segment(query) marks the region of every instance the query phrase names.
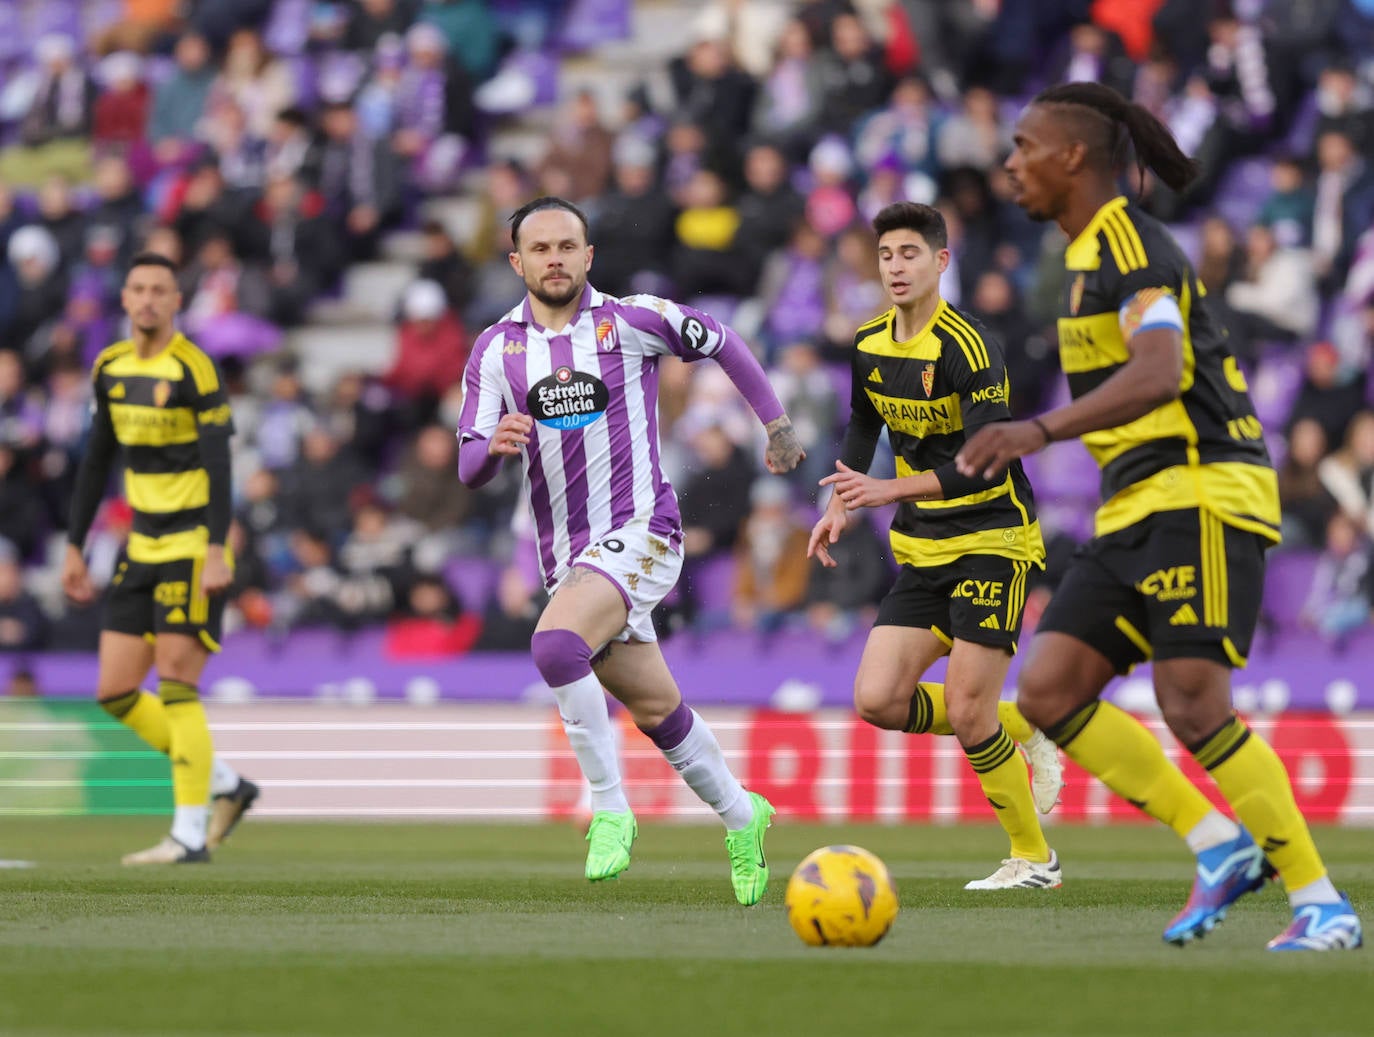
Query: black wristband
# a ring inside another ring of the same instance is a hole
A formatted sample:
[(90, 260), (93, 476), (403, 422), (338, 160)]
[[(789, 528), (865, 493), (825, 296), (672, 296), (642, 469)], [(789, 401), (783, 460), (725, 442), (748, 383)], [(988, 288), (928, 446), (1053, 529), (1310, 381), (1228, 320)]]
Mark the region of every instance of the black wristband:
[(1041, 419), (1034, 417), (1028, 420), (1033, 424), (1041, 431), (1044, 436), (1045, 442), (1046, 447), (1055, 440), (1050, 431)]

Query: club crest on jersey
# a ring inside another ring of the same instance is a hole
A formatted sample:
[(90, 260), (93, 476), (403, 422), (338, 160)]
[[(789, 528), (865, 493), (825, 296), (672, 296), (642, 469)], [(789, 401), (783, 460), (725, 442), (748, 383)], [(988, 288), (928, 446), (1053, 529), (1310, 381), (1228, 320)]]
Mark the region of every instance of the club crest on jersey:
[(599, 346), (606, 351), (613, 351), (618, 345), (615, 334), (615, 325), (611, 319), (605, 318), (598, 323), (595, 330), (596, 338)]
[(1085, 283), (1085, 274), (1079, 273), (1075, 278), (1070, 288), (1069, 303), (1069, 307), (1071, 316), (1077, 316), (1081, 306)]
[(526, 406), (531, 416), (542, 425), (561, 431), (569, 431), (586, 427), (603, 417), (609, 404), (609, 392), (605, 384), (592, 375), (561, 365), (552, 374), (531, 385), (526, 398)]
[(170, 398), (172, 391), (170, 383), (165, 380), (160, 380), (155, 385), (153, 391), (153, 398), (155, 406), (163, 408)]
[(935, 375), (935, 364), (932, 362), (927, 362), (924, 367), (921, 374), (921, 381), (923, 389), (927, 398), (931, 397), (933, 390)]

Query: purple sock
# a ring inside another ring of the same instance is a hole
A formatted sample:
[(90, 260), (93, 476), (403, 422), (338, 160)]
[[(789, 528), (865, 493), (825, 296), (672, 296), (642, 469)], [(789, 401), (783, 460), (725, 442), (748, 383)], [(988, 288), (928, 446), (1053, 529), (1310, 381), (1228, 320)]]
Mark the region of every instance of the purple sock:
[(693, 726), (693, 715), (691, 710), (684, 702), (680, 702), (678, 707), (665, 718), (663, 722), (653, 729), (641, 729), (645, 735), (651, 739), (660, 750), (665, 752), (676, 747), (684, 741)]

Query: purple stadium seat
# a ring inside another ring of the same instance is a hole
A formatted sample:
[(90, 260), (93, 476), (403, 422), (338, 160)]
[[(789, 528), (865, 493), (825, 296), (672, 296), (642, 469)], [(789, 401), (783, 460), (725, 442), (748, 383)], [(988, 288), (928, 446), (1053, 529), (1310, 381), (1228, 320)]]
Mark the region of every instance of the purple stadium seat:
[(263, 40), (268, 50), (282, 56), (295, 56), (304, 52), (309, 37), (312, 0), (276, 0), (264, 29)]
[(1234, 228), (1243, 228), (1253, 223), (1261, 206), (1271, 191), (1269, 179), (1272, 162), (1264, 158), (1245, 158), (1234, 163), (1223, 177), (1216, 194), (1218, 211)]
[(1263, 359), (1253, 374), (1249, 377), (1250, 395), (1259, 419), (1266, 428), (1279, 429), (1285, 425), (1291, 412), (1294, 401), (1301, 387), (1303, 376), (1303, 358), (1295, 349), (1285, 352), (1277, 352)]
[(79, 42), (84, 37), (80, 7), (74, 0), (46, 0), (42, 3), (29, 6), (26, 10), (25, 26), (24, 31), (28, 39), (32, 40), (49, 33), (62, 33)]
[(1279, 628), (1279, 633), (1290, 633), (1296, 628), (1299, 615), (1311, 587), (1318, 559), (1317, 552), (1303, 550), (1276, 551), (1269, 559), (1266, 570), (1264, 594), (1264, 612), (1268, 620)]
[(480, 611), (484, 609), (494, 593), (500, 574), (500, 565), (493, 560), (483, 557), (460, 557), (451, 558), (444, 568), (444, 579), (450, 589), (458, 596), (466, 610)]
[(693, 587), (699, 607), (703, 613), (728, 613), (732, 603), (735, 575), (735, 564), (733, 554), (727, 552), (709, 556), (694, 572)]

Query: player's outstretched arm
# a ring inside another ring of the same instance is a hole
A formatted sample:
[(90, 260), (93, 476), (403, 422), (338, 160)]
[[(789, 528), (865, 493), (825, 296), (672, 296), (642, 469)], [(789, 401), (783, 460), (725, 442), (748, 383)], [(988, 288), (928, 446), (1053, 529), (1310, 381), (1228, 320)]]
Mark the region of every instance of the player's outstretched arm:
[(807, 553), (808, 558), (817, 558), (825, 568), (837, 567), (837, 563), (829, 553), (828, 546), (837, 542), (847, 526), (848, 518), (847, 509), (837, 493), (832, 493), (824, 513), (814, 526), (809, 539)]
[(765, 464), (769, 472), (777, 475), (792, 471), (806, 456), (788, 416), (784, 414), (764, 425), (769, 437), (765, 457)]

